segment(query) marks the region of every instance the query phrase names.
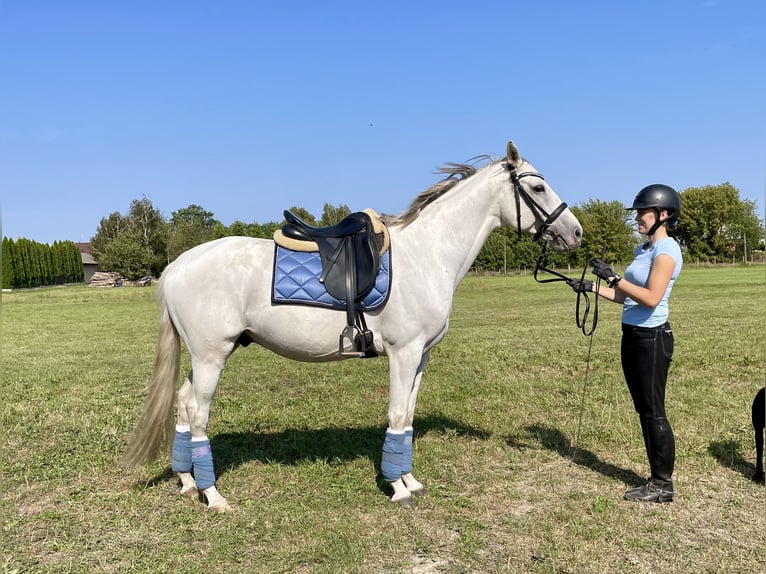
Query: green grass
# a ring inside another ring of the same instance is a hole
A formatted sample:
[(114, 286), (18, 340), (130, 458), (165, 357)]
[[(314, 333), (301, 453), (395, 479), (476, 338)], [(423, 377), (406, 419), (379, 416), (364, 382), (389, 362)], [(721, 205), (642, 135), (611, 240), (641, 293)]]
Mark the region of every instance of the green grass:
[(458, 290), (449, 335), (433, 352), (424, 379), (417, 412), (414, 472), (429, 490), (413, 509), (396, 508), (387, 501), (387, 485), (376, 479), (387, 411), (387, 364), (385, 359), (314, 365), (290, 362), (254, 346), (234, 353), (221, 380), (209, 427), (221, 491), (236, 510), (226, 515), (209, 514), (200, 503), (179, 496), (167, 459), (128, 474), (118, 464), (139, 414), (152, 367), (158, 316), (154, 288), (97, 289), (73, 286), (2, 294), (3, 468), (3, 572), (179, 572), (203, 574), (241, 572), (532, 572), (754, 572), (762, 570), (766, 521), (764, 487), (751, 483), (754, 453), (749, 411), (753, 395), (764, 383), (764, 267), (701, 269), (688, 267), (677, 284), (671, 304), (676, 350), (668, 391), (668, 411), (677, 436), (676, 501), (669, 506), (629, 504), (620, 500), (624, 490), (648, 474), (640, 433), (619, 367), (619, 307), (602, 301), (592, 349), (578, 450), (573, 454), (589, 342), (574, 325), (574, 294), (562, 285), (537, 285), (530, 276), (467, 278)]

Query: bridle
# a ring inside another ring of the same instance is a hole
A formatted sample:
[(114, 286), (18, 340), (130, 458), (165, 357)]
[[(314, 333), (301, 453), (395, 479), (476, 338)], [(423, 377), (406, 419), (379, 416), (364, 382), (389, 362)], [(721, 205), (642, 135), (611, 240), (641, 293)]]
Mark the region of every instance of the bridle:
[[(566, 202), (562, 202), (549, 214), (523, 187), (520, 180), (525, 177), (535, 177), (544, 181), (544, 176), (538, 172), (530, 171), (518, 173), (516, 168), (509, 161), (506, 165), (513, 185), (517, 216), (517, 230), (520, 238), (522, 234), (521, 227), (521, 199), (526, 204), (541, 224), (534, 236), (535, 241), (542, 238), (555, 221), (568, 207)], [(596, 328), (598, 316), (598, 297), (595, 298), (593, 318), (590, 328), (586, 325), (590, 309), (590, 299), (587, 292), (578, 292), (576, 307), (576, 324), (586, 336), (591, 335)], [(550, 238), (546, 237), (541, 253), (537, 260), (534, 272), (535, 281), (542, 283), (565, 281), (571, 284), (572, 279), (556, 271), (546, 267)], [(539, 272), (546, 272), (556, 277), (542, 280), (538, 276)], [(579, 280), (584, 280), (587, 267), (587, 261)], [(584, 298), (584, 309), (582, 316), (580, 312), (581, 302)]]
[(509, 162), (507, 166), (514, 189), (517, 217), (517, 232), (521, 237), (521, 200), (523, 199), (526, 204), (538, 220), (543, 222), (533, 237), (535, 241), (542, 237), (554, 222), (567, 208), (567, 204), (563, 202), (550, 214), (541, 206), (537, 203), (534, 199), (523, 187), (520, 180), (525, 177), (535, 177), (544, 181), (543, 175), (536, 172), (525, 172), (519, 173)]

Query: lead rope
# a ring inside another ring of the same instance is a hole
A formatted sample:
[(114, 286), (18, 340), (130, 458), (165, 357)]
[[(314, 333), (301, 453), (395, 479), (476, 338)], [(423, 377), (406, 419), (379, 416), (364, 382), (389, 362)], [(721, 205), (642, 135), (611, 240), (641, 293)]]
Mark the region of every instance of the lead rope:
[[(592, 328), (587, 334), (589, 341), (586, 362), (586, 367), (582, 387), (577, 429), (570, 462), (569, 467), (575, 462), (579, 451), (579, 445), (584, 409), (586, 392), (589, 376), (593, 338), (597, 322), (598, 314), (598, 293), (600, 289), (601, 282), (601, 278), (597, 277), (595, 284), (595, 304), (593, 324)], [(602, 260), (605, 256), (606, 252), (606, 244), (602, 249)], [(582, 278), (584, 278), (585, 270), (584, 267)], [(585, 333), (585, 328), (583, 323), (583, 333)]]
[(569, 467), (575, 462), (579, 449), (579, 442), (583, 417), (587, 384), (589, 375), (589, 371), (593, 338), (593, 330), (587, 336), (589, 340), (586, 362), (586, 367), (581, 392), (580, 404), (577, 428)]
[[(569, 467), (575, 462), (579, 449), (579, 443), (584, 410), (586, 392), (589, 375), (592, 349), (593, 337), (598, 321), (598, 294), (602, 278), (598, 277), (595, 282), (595, 299), (593, 317), (589, 330), (587, 326), (587, 320), (590, 309), (590, 299), (587, 292), (577, 291), (577, 297), (575, 315), (576, 323), (581, 332), (589, 338), (585, 372), (581, 392), (578, 422)], [(546, 240), (534, 271), (534, 277), (537, 282), (542, 283), (565, 281), (571, 286), (574, 280), (545, 266), (548, 250), (548, 243)], [(549, 279), (538, 279), (539, 270), (555, 276)], [(581, 296), (585, 299), (585, 308), (581, 320), (580, 310)], [(587, 258), (580, 279), (581, 283), (584, 279), (589, 261)], [(606, 244), (602, 249), (602, 260), (605, 256)]]

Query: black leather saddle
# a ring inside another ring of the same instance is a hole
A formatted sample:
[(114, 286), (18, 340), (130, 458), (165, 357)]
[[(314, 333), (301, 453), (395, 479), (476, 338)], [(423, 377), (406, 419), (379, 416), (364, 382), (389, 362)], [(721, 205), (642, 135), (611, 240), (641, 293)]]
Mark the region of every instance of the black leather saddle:
[[(346, 304), (347, 325), (340, 337), (339, 345), (341, 354), (355, 356), (375, 356), (372, 347), (372, 332), (367, 329), (363, 315), (356, 305), (373, 289), (380, 267), (380, 247), (377, 242), (371, 218), (367, 213), (359, 212), (352, 213), (335, 225), (323, 228), (311, 226), (290, 211), (283, 211), (286, 223), (282, 228), (282, 234), (286, 237), (298, 240), (315, 242), (319, 248), (322, 266), (320, 281), (331, 295)], [(353, 351), (349, 352), (345, 345), (345, 341), (350, 341)]]

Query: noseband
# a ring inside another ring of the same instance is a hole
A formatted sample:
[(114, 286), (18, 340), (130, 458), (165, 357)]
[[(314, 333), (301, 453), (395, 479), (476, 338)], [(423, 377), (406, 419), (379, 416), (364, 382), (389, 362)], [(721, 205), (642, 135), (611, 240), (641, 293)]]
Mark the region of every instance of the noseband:
[(521, 198), (536, 217), (542, 223), (534, 236), (535, 241), (542, 237), (554, 222), (567, 208), (567, 204), (563, 202), (550, 214), (534, 200), (534, 199), (521, 185), (520, 180), (525, 177), (536, 177), (544, 181), (543, 175), (536, 172), (527, 172), (517, 173), (516, 169), (507, 164), (512, 182), (514, 187), (514, 192), (517, 214), (517, 232), (521, 237)]

